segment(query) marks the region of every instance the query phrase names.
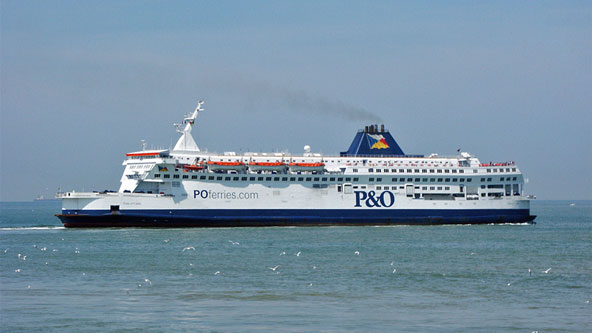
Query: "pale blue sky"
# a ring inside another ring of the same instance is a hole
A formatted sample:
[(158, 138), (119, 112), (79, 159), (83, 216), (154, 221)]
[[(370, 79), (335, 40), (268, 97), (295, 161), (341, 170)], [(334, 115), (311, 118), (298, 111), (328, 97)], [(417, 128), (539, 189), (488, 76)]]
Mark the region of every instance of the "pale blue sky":
[(50, 195), (60, 186), (66, 190), (118, 189), (125, 153), (139, 149), (141, 139), (166, 148), (178, 138), (171, 124), (193, 109), (198, 98), (206, 99), (206, 111), (199, 116), (195, 137), (200, 147), (213, 151), (284, 150), (300, 153), (305, 143), (326, 154), (347, 150), (356, 130), (380, 117), (406, 153), (455, 154), (457, 147), (477, 155), (483, 162), (515, 160), (530, 181), (526, 189), (541, 199), (592, 199), (592, 93), (592, 2), (442, 1), (324, 1), (320, 2), (156, 1), (1, 1), (1, 201), (30, 200), (39, 194)]

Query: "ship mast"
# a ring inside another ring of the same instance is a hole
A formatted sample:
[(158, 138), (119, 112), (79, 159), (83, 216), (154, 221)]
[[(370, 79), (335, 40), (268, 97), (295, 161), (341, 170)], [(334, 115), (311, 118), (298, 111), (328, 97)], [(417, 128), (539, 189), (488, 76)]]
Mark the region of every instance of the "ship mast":
[(200, 150), (191, 134), (191, 130), (200, 111), (205, 111), (202, 107), (205, 101), (201, 100), (198, 104), (194, 111), (190, 114), (185, 115), (183, 122), (179, 124), (173, 124), (176, 128), (177, 132), (182, 134), (174, 147), (173, 151), (188, 151), (199, 152)]

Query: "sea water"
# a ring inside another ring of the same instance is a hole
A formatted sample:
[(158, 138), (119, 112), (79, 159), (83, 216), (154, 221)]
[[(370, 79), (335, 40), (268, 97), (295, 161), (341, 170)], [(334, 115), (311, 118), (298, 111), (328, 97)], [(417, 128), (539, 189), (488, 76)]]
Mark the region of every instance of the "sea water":
[(60, 202), (1, 203), (0, 242), (0, 325), (1, 331), (201, 331), (372, 332), (408, 331), (429, 332), (454, 331), (513, 332), (591, 332), (592, 326), (592, 201), (533, 202), (532, 213), (538, 216), (534, 225), (403, 226), (389, 227), (341, 227), (182, 229), (64, 229), (54, 214), (60, 212)]

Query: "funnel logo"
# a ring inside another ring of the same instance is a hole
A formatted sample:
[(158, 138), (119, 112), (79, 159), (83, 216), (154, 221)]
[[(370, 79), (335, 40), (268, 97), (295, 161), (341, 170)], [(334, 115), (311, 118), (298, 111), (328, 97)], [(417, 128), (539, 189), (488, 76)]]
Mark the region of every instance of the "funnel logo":
[(368, 135), (368, 136), (370, 140), (371, 148), (369, 149), (386, 149), (391, 147), (388, 145), (386, 140), (383, 135), (376, 134), (374, 135)]

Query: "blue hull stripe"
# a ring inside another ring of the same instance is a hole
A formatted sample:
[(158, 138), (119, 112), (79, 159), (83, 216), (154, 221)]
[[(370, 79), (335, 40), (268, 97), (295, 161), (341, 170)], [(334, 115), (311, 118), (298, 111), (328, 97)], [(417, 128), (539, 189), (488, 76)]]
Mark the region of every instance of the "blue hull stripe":
[(260, 226), (283, 225), (340, 225), (421, 224), (460, 224), (528, 222), (534, 219), (530, 214), (529, 209), (474, 209), (452, 210), (407, 210), (367, 209), (341, 210), (302, 210), (272, 209), (234, 210), (219, 210), (205, 209), (203, 210), (124, 210), (114, 213), (108, 210), (63, 210), (59, 217), (65, 225), (70, 227), (81, 226), (210, 226)]

